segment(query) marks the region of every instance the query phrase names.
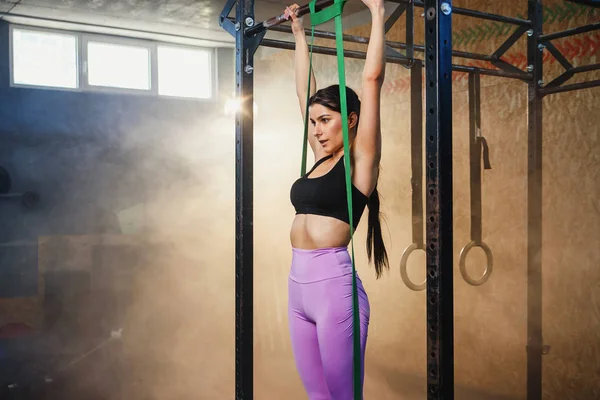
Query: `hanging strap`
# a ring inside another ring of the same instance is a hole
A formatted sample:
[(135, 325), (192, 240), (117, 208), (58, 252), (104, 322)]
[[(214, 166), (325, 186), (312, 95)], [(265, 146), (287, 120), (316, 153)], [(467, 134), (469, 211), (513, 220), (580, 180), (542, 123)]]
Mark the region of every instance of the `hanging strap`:
[(427, 278), (421, 283), (415, 283), (409, 278), (407, 270), (408, 259), (415, 250), (425, 250), (423, 226), (423, 112), (422, 81), (422, 62), (419, 60), (414, 60), (411, 69), (411, 177), (412, 199), (412, 243), (403, 251), (400, 262), (400, 275), (405, 285), (410, 289), (414, 291), (421, 291), (426, 289)]
[[(489, 148), (486, 140), (481, 134), (480, 89), (480, 74), (479, 70), (469, 73), (469, 115), (470, 127), (469, 142), (470, 164), (470, 194), (471, 216), (471, 239), (461, 250), (459, 257), (459, 270), (464, 280), (471, 285), (476, 286), (481, 285), (489, 279), (493, 269), (493, 255), (491, 250), (482, 238), (482, 179), (481, 164), (483, 156), (484, 169), (491, 169), (489, 157)], [(479, 279), (474, 279), (467, 273), (466, 266), (466, 256), (473, 247), (480, 247), (485, 253), (487, 260), (485, 271)]]
[(361, 358), (360, 335), (360, 323), (356, 276), (354, 245), (354, 229), (352, 197), (351, 164), (348, 125), (348, 118), (345, 73), (343, 38), (342, 13), (346, 0), (335, 0), (334, 5), (316, 12), (316, 0), (312, 0), (309, 4), (312, 30), (311, 35), (310, 58), (307, 97), (305, 116), (305, 136), (303, 146), (303, 153), (301, 173), (305, 175), (305, 168), (308, 137), (308, 103), (312, 70), (312, 59), (314, 39), (314, 27), (335, 18), (336, 49), (338, 69), (344, 152), (345, 179), (351, 239), (352, 280), (353, 318), (353, 366), (354, 400), (362, 400)]
[(482, 241), (482, 185), (481, 168), (482, 156), (485, 170), (491, 169), (489, 157), (489, 148), (486, 140), (481, 134), (480, 89), (480, 73), (477, 71), (469, 75), (469, 93), (470, 137), (469, 145), (470, 157), (470, 180), (471, 214), (471, 239), (474, 240), (476, 245), (480, 245)]

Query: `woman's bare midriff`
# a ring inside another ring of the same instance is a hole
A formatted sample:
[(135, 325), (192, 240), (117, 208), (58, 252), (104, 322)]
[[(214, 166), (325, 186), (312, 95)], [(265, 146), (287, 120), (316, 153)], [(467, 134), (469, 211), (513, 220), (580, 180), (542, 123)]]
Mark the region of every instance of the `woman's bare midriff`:
[(350, 233), (349, 224), (334, 218), (330, 217), (308, 214), (299, 214), (294, 217), (290, 234), (291, 245), (295, 248), (309, 250), (322, 248), (339, 247), (346, 247), (350, 241)]

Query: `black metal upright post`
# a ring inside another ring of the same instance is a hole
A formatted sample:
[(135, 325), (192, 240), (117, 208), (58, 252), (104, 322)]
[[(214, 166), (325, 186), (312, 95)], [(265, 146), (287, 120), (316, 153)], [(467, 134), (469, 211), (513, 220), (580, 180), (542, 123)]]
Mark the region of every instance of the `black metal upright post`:
[(442, 0), (426, 0), (424, 5), (425, 13), (426, 122), (426, 223), (427, 281), (427, 398), (450, 400), (454, 398), (453, 273), (453, 228), (452, 145), (452, 1)]
[(255, 46), (251, 39), (244, 34), (245, 26), (254, 24), (254, 0), (237, 0), (236, 14), (236, 97), (242, 104), (236, 116), (236, 195), (236, 276), (235, 280), (236, 290), (236, 328), (235, 335), (236, 347), (235, 358), (236, 400), (248, 400), (253, 398), (253, 61)]
[[(255, 24), (254, 15), (254, 0), (228, 0), (220, 16), (220, 25), (236, 39), (235, 57), (236, 61), (236, 96), (241, 106), (236, 114), (235, 137), (236, 160), (235, 167), (236, 175), (235, 190), (236, 214), (235, 231), (235, 302), (236, 306), (235, 321), (235, 395), (237, 400), (253, 399), (253, 130), (254, 108), (253, 91), (254, 55), (266, 32), (265, 30), (256, 32), (253, 28)], [(236, 7), (236, 18), (232, 21), (229, 16), (234, 6)]]
[(529, 69), (533, 68), (533, 79), (528, 85), (528, 157), (527, 222), (527, 273), (527, 318), (528, 322), (527, 331), (527, 400), (542, 400), (542, 357), (543, 349), (542, 326), (542, 197), (542, 96), (540, 90), (543, 83), (543, 46), (539, 46), (539, 37), (542, 33), (543, 24), (542, 5), (541, 0), (528, 0), (528, 16), (532, 23), (532, 33), (528, 38), (528, 61)]

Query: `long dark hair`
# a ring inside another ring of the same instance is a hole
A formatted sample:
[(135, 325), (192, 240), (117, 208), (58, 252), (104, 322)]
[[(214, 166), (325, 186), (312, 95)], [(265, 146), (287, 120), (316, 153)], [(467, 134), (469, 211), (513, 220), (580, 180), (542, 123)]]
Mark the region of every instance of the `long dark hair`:
[[(366, 244), (367, 255), (370, 263), (374, 258), (375, 271), (377, 279), (381, 277), (383, 272), (384, 267), (389, 269), (389, 265), (387, 253), (383, 239), (381, 228), (380, 198), (376, 183), (375, 188), (369, 197), (367, 205), (369, 210), (368, 221), (368, 228)], [(340, 85), (331, 85), (316, 92), (309, 100), (309, 106), (313, 104), (319, 104), (341, 114)], [(353, 112), (355, 112), (359, 121), (360, 115), (360, 107), (361, 103), (355, 91), (346, 86), (347, 111), (349, 116)]]

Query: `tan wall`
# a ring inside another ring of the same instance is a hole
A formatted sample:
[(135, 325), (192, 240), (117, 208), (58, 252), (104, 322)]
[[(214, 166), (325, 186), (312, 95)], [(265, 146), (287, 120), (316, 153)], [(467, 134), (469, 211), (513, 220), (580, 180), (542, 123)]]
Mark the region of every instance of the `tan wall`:
[[(483, 235), (494, 253), (495, 268), (491, 279), (481, 287), (468, 286), (460, 276), (457, 263), (460, 250), (469, 240), (468, 75), (455, 72), (453, 103), (454, 144), (455, 366), (458, 398), (526, 398), (527, 288), (527, 85), (519, 81), (482, 76), (482, 133), (490, 144), (492, 170), (483, 171)], [(598, 311), (599, 287), (600, 237), (598, 145), (600, 91), (596, 89), (553, 95), (544, 99), (543, 204), (543, 314), (544, 342), (552, 347), (543, 360), (543, 398), (570, 399), (596, 398), (600, 392), (597, 379), (600, 315)], [(398, 272), (401, 253), (411, 242), (410, 135), (410, 74), (404, 67), (388, 64), (383, 104), (384, 148), (380, 189), (386, 221), (386, 241), (393, 265), (389, 275), (377, 282), (364, 254), (364, 224), (357, 234), (358, 268), (370, 297), (372, 309), (365, 390), (368, 399), (425, 398), (426, 337), (424, 293), (415, 293), (404, 287)], [(277, 171), (286, 171), (285, 181), (271, 180), (257, 187), (256, 215), (262, 216), (272, 212), (274, 202), (291, 214), (286, 198), (288, 187), (296, 176), (301, 148), (302, 122), (295, 101), (292, 70), (293, 52), (284, 52), (259, 61), (256, 68), (257, 96), (259, 107), (256, 154), (258, 165), (257, 176), (268, 176)], [(268, 241), (280, 260), (275, 264), (257, 252), (258, 278), (257, 353), (257, 392), (259, 398), (269, 398), (269, 392), (286, 393), (282, 398), (305, 398), (295, 392), (301, 389), (292, 365), (285, 323), (285, 275), (287, 271), (287, 237), (268, 237), (287, 228), (272, 225), (271, 220), (283, 220), (278, 216), (256, 221), (261, 242)], [(503, 25), (456, 15), (453, 25), (455, 49), (490, 54), (513, 32)], [(562, 2), (546, 1), (547, 18), (546, 33), (597, 21), (600, 15)], [(553, 42), (578, 66), (598, 62), (598, 33), (593, 33)], [(505, 15), (526, 15), (526, 2), (461, 1), (453, 5)], [(319, 88), (336, 82), (337, 66), (335, 57), (314, 55)], [(346, 59), (347, 83), (359, 92), (362, 61)], [(526, 41), (523, 37), (505, 57), (523, 69), (526, 64)], [(409, 264), (415, 281), (423, 278), (424, 254), (415, 253)], [(474, 275), (480, 272), (484, 253), (473, 249), (466, 263)], [(562, 72), (557, 61), (545, 54), (546, 83)], [(405, 41), (403, 16), (388, 34), (387, 40)], [(455, 63), (491, 68), (489, 64), (454, 58)], [(354, 35), (369, 36), (369, 25), (349, 30)], [(416, 23), (416, 43), (422, 43), (422, 19)], [(589, 73), (568, 83), (600, 78), (600, 74)], [(365, 51), (365, 46), (347, 44), (345, 48)], [(319, 40), (318, 44), (333, 46), (333, 41)], [(266, 126), (259, 125), (266, 118)]]

